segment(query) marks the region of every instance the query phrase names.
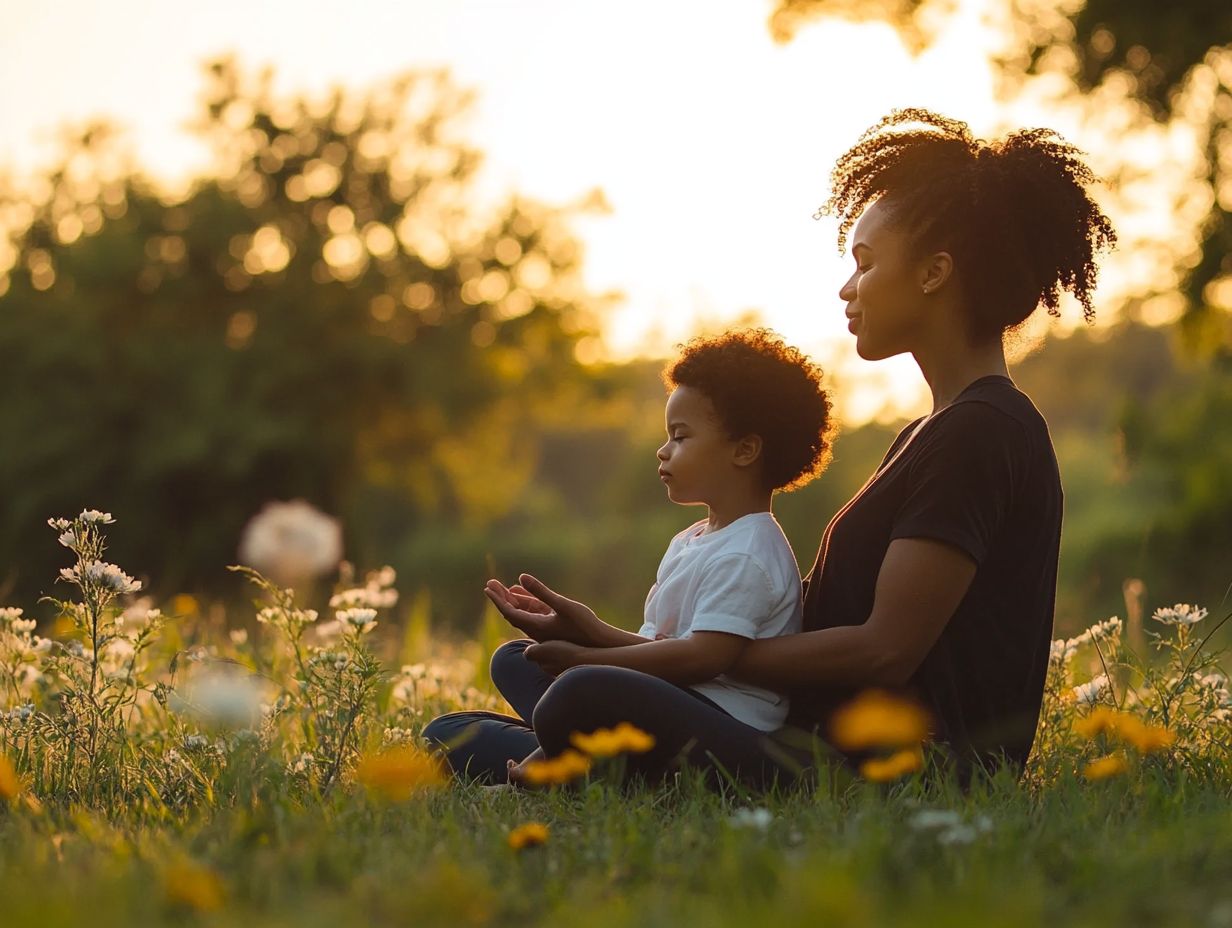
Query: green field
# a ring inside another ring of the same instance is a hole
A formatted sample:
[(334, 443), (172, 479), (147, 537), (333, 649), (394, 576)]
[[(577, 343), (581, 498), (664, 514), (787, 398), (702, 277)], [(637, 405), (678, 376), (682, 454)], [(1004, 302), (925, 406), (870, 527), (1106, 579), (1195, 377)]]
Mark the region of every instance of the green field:
[[(830, 768), (793, 791), (764, 796), (708, 791), (690, 771), (658, 789), (617, 785), (620, 757), (596, 760), (591, 776), (543, 793), (434, 782), (423, 768), (379, 765), (400, 750), (418, 758), (421, 725), (442, 710), (502, 705), (486, 684), (483, 659), (502, 629), (490, 623), (486, 641), (446, 642), (430, 635), (427, 616), (413, 609), (400, 629), (380, 625), (394, 599), (388, 570), (336, 593), (334, 622), (301, 609), (286, 591), (260, 580), (256, 632), (229, 634), (195, 605), (179, 618), (126, 604), (120, 591), (133, 586), (119, 569), (90, 566), (103, 555), (102, 518), (69, 523), (78, 560), (59, 624), (43, 639), (17, 608), (0, 611), (0, 919), (5, 928), (172, 924), (355, 925), (728, 925), (808, 923), (843, 925), (1232, 925), (1232, 762), (1227, 681), (1204, 643), (1220, 622), (1192, 606), (1158, 610), (1142, 633), (1155, 636), (1150, 661), (1123, 648), (1118, 620), (1056, 644), (1033, 763), (1021, 783), (1005, 777), (979, 782), (969, 792), (913, 774), (882, 783)], [(545, 825), (546, 842), (515, 849), (509, 836), (525, 824)]]

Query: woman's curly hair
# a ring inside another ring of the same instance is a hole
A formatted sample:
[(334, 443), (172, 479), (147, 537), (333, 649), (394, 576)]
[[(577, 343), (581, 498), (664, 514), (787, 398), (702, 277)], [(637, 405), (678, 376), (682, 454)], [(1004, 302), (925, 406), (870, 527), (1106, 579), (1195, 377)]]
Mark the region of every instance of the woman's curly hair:
[(912, 108), (893, 111), (865, 132), (853, 147), (839, 158), (831, 173), (831, 197), (816, 213), (839, 218), (838, 250), (843, 251), (850, 228), (869, 205), (883, 197), (895, 222), (910, 235), (919, 254), (949, 251), (968, 308), (971, 334), (978, 340), (993, 338), (1022, 323), (1041, 303), (1056, 317), (1062, 290), (1069, 290), (1083, 306), (1085, 321), (1093, 322), (1092, 294), (1097, 276), (1096, 254), (1113, 246), (1117, 238), (1108, 219), (1086, 191), (1095, 178), (1079, 150), (1048, 129), (1025, 129), (989, 143), (973, 137), (967, 124), (923, 109)]
[(734, 440), (754, 433), (762, 438), (762, 484), (769, 490), (791, 490), (802, 486), (821, 473), (829, 462), (832, 442), (831, 401), (822, 384), (823, 371), (803, 354), (766, 328), (733, 330), (717, 336), (695, 338), (682, 347), (682, 354), (664, 370), (663, 378), (669, 389), (682, 386), (697, 390), (711, 401), (723, 427)]

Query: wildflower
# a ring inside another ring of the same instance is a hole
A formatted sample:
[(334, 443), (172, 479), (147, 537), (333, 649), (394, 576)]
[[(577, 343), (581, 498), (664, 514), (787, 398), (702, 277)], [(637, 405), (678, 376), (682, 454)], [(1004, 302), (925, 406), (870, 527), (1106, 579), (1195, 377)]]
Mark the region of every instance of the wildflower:
[(407, 746), (398, 746), (377, 754), (368, 756), (361, 760), (357, 768), (357, 779), (371, 790), (392, 801), (405, 801), (418, 792), (443, 786), (447, 779), (438, 759), (415, 748)]
[(308, 773), (315, 764), (316, 760), (314, 755), (309, 752), (304, 752), (288, 764), (287, 769), (289, 774), (296, 775), (303, 775)]
[(0, 754), (0, 799), (11, 801), (16, 799), (22, 793), (22, 784), (12, 764), (5, 755)]
[(190, 687), (187, 694), (187, 701), (190, 708), (208, 724), (234, 728), (251, 728), (259, 714), (262, 691), (256, 680), (249, 675), (237, 673), (207, 673), (198, 678)]
[(0, 609), (0, 622), (12, 622), (20, 619), (24, 611), (21, 607), (4, 607)]
[(926, 712), (916, 704), (879, 690), (868, 690), (836, 711), (831, 720), (831, 734), (834, 742), (841, 750), (861, 750), (878, 747), (900, 747), (917, 744), (927, 737), (929, 730), (929, 720)]
[(1166, 625), (1187, 626), (1195, 624), (1205, 618), (1208, 613), (1208, 609), (1201, 609), (1194, 605), (1182, 604), (1177, 604), (1172, 607), (1159, 608), (1152, 614), (1152, 619)]
[(1074, 687), (1070, 696), (1080, 705), (1094, 705), (1105, 691), (1111, 688), (1110, 680), (1106, 674), (1101, 674), (1087, 683)]
[(564, 784), (587, 774), (591, 766), (591, 759), (574, 750), (566, 750), (556, 758), (530, 761), (523, 766), (523, 774), (526, 782), (532, 785), (553, 785)]
[(103, 512), (91, 509), (92, 510), (84, 510), (78, 517), (81, 522), (88, 524), (111, 524), (115, 521), (111, 513)]
[(742, 828), (748, 828), (752, 830), (765, 831), (773, 821), (774, 815), (766, 808), (743, 808), (736, 811), (728, 820), (733, 827)]
[(239, 553), (241, 561), (254, 567), (281, 585), (292, 584), (326, 574), (337, 567), (342, 555), (342, 534), (340, 522), (319, 511), (303, 499), (289, 502), (270, 502), (244, 527)]
[(219, 876), (211, 870), (192, 863), (181, 863), (170, 866), (163, 875), (163, 884), (167, 899), (171, 904), (203, 912), (216, 911), (222, 907), (225, 897), (224, 887)]
[(923, 765), (923, 753), (918, 747), (899, 751), (885, 758), (872, 758), (862, 763), (860, 769), (861, 775), (872, 782), (888, 782), (899, 779), (921, 769)]
[(182, 616), (190, 615), (196, 613), (199, 609), (199, 604), (195, 597), (188, 594), (178, 594), (171, 599), (170, 608), (173, 615)]
[(1170, 746), (1176, 742), (1176, 734), (1165, 727), (1147, 725), (1132, 717), (1134, 724), (1124, 726), (1120, 732), (1121, 738), (1132, 746), (1141, 754), (1153, 753)]
[(192, 751), (197, 751), (204, 750), (208, 745), (208, 739), (203, 735), (195, 734), (185, 736), (183, 743), (183, 747), (187, 750)]
[(1095, 760), (1087, 764), (1083, 771), (1083, 777), (1089, 781), (1096, 781), (1110, 778), (1125, 772), (1128, 768), (1128, 762), (1124, 755), (1118, 754), (1111, 754)]
[(530, 822), (517, 827), (508, 836), (508, 843), (511, 848), (518, 851), (531, 847), (543, 845), (547, 842), (549, 835), (549, 828), (544, 824), (536, 822)]
[(589, 734), (574, 732), (569, 739), (573, 745), (592, 757), (609, 757), (624, 753), (644, 753), (654, 748), (655, 740), (653, 736), (627, 722), (623, 722), (611, 729), (600, 728)]
[(241, 629), (231, 629), (229, 632), (229, 637), (233, 645), (242, 646), (248, 642), (248, 633), (247, 629), (239, 628)]
[(71, 528), (72, 524), (70, 521), (62, 518), (50, 518), (48, 521), (48, 525), (57, 531), (62, 532)]
[(359, 607), (338, 611), (335, 616), (344, 629), (348, 627), (360, 634), (366, 633), (375, 627), (377, 611), (373, 608)]
[(60, 570), (61, 577), (80, 586), (95, 586), (116, 593), (130, 593), (140, 591), (142, 584), (126, 574), (116, 565), (99, 561), (86, 561), (73, 568), (64, 568)]
[(69, 530), (60, 535), (58, 540), (61, 545), (71, 549), (75, 547), (78, 543), (78, 539), (72, 530)]

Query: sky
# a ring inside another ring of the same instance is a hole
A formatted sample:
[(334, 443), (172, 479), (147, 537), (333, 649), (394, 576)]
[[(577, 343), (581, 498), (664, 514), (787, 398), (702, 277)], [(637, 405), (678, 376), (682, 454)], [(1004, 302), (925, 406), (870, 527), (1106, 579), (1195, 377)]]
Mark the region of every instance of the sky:
[[(1008, 108), (996, 101), (980, 0), (965, 0), (958, 16), (925, 54), (912, 59), (888, 26), (827, 21), (807, 25), (788, 44), (775, 44), (766, 26), (770, 0), (608, 0), (352, 0), (347, 5), (300, 0), (215, 0), (208, 4), (169, 0), (0, 0), (7, 24), (0, 36), (0, 162), (21, 174), (49, 161), (58, 126), (103, 116), (124, 127), (139, 164), (171, 186), (207, 168), (207, 151), (185, 128), (198, 109), (203, 61), (233, 53), (245, 68), (274, 67), (277, 91), (323, 93), (333, 86), (364, 88), (410, 69), (448, 67), (457, 82), (477, 92), (465, 138), (486, 153), (480, 193), (495, 199), (512, 190), (552, 203), (571, 203), (600, 187), (612, 212), (578, 220), (574, 227), (586, 247), (584, 279), (595, 292), (620, 291), (625, 296), (602, 322), (607, 356), (664, 355), (701, 325), (714, 328), (756, 310), (764, 322), (816, 357), (838, 382), (840, 413), (847, 422), (927, 412), (927, 392), (910, 357), (871, 363), (857, 359), (837, 292), (851, 270), (835, 249), (835, 223), (811, 217), (826, 196), (828, 167), (866, 128), (894, 106), (926, 106), (967, 121), (982, 135), (1018, 115), (1081, 134), (1081, 117), (1071, 112)], [(1159, 270), (1139, 259), (1139, 277)]]

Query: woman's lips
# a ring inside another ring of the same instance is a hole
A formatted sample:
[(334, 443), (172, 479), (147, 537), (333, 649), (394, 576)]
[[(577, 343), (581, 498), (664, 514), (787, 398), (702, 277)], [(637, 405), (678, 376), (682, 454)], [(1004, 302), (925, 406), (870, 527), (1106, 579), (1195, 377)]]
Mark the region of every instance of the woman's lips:
[(850, 332), (854, 332), (857, 323), (860, 317), (860, 314), (848, 315), (848, 328)]

